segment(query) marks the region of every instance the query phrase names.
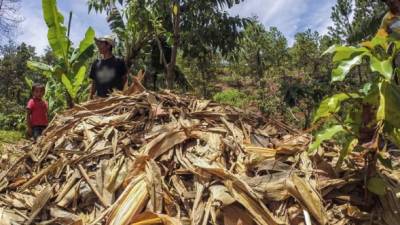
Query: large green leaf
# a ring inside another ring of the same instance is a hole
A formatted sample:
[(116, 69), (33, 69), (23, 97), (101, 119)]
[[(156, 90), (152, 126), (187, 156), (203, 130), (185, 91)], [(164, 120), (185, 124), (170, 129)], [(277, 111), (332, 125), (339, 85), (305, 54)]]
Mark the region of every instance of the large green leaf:
[(54, 72), (53, 67), (44, 63), (33, 61), (27, 61), (27, 67), (34, 71), (36, 71), (42, 74), (46, 77), (50, 77), (53, 73)]
[(333, 45), (331, 46), (324, 52), (323, 52), (322, 56), (326, 55), (327, 54), (331, 54), (335, 52), (338, 46), (337, 45)]
[(86, 32), (85, 37), (80, 43), (79, 48), (74, 51), (74, 53), (71, 58), (71, 62), (73, 71), (73, 73), (77, 73), (79, 70), (86, 62), (89, 59), (93, 56), (95, 47), (94, 42), (95, 32), (90, 26)]
[(348, 73), (349, 73), (354, 66), (361, 64), (363, 58), (365, 54), (360, 54), (362, 55), (358, 55), (351, 59), (340, 62), (337, 68), (335, 68), (332, 72), (332, 82), (341, 81), (343, 81)]
[(84, 80), (86, 76), (86, 67), (84, 66), (82, 66), (79, 70), (75, 77), (75, 79), (73, 85), (74, 96), (76, 96), (81, 87)]
[(376, 194), (381, 196), (386, 194), (386, 185), (383, 179), (379, 177), (373, 177), (368, 180), (368, 182), (367, 187), (369, 191)]
[(397, 146), (397, 148), (400, 148), (400, 129), (393, 128), (393, 126), (387, 125), (385, 125), (384, 130), (389, 140)]
[(371, 41), (372, 42), (370, 42), (373, 48), (378, 47), (376, 46), (380, 46), (385, 49), (387, 45), (387, 38), (380, 35), (376, 35)]
[(333, 62), (336, 63), (344, 60), (348, 60), (353, 58), (358, 55), (362, 54), (368, 51), (367, 49), (363, 47), (359, 48), (353, 47), (341, 46), (336, 48), (336, 52), (333, 58)]
[(334, 135), (341, 132), (345, 132), (345, 129), (340, 125), (334, 125), (332, 126), (327, 128), (321, 131), (317, 134), (316, 133), (314, 142), (311, 143), (308, 150), (309, 153), (313, 153), (319, 147), (323, 141), (331, 139)]
[(363, 99), (363, 102), (368, 104), (375, 105), (379, 105), (379, 88), (376, 82), (372, 81), (372, 82), (365, 83), (362, 89), (361, 89), (358, 91), (364, 95)]
[(30, 91), (32, 88), (33, 84), (33, 80), (32, 80), (26, 76), (24, 78), (27, 85), (28, 85)]
[(329, 117), (331, 114), (336, 113), (340, 110), (341, 103), (351, 98), (360, 98), (359, 94), (353, 93), (348, 94), (346, 93), (339, 93), (323, 100), (319, 106), (314, 117), (313, 123), (324, 117)]
[(70, 96), (74, 99), (76, 97), (73, 86), (72, 86), (71, 82), (68, 77), (64, 74), (62, 74), (61, 80), (63, 84)]
[(340, 168), (340, 167), (343, 162), (345, 157), (346, 157), (351, 153), (358, 143), (358, 139), (357, 138), (353, 138), (348, 140), (347, 140), (343, 147), (342, 148), (340, 152), (339, 158), (336, 165), (336, 168)]
[(393, 71), (392, 62), (392, 58), (390, 57), (389, 59), (382, 61), (373, 56), (370, 57), (371, 60), (370, 67), (373, 72), (377, 72), (384, 76), (386, 80), (390, 81), (392, 79)]
[(359, 133), (362, 123), (362, 113), (363, 109), (362, 108), (362, 104), (353, 104), (351, 109), (347, 114), (344, 121), (344, 124), (346, 124), (346, 126), (350, 127), (352, 132), (357, 135)]
[(68, 47), (69, 41), (66, 34), (67, 29), (64, 25), (64, 19), (60, 12), (58, 11), (57, 6), (56, 0), (42, 0), (42, 6), (44, 18), (46, 23), (48, 27), (48, 40), (53, 52), (56, 57), (64, 59), (66, 61), (68, 53)]
[(86, 32), (85, 35), (84, 39), (82, 40), (81, 41), (79, 45), (79, 52), (82, 53), (87, 50), (90, 46), (94, 44), (95, 32), (92, 27), (89, 27)]
[(400, 129), (400, 88), (396, 85), (392, 84), (388, 81), (384, 81), (379, 84), (380, 98), (380, 102), (379, 107), (377, 113), (377, 121), (383, 121), (387, 124), (391, 125), (394, 129)]

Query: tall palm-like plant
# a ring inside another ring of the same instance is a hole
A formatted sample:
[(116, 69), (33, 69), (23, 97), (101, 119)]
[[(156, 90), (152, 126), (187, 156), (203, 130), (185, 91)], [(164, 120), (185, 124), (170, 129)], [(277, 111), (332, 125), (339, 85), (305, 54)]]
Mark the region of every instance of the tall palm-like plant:
[(68, 107), (71, 107), (79, 101), (79, 92), (82, 88), (86, 78), (86, 62), (93, 56), (94, 50), (94, 41), (95, 33), (93, 29), (89, 27), (86, 32), (84, 39), (82, 40), (77, 48), (73, 48), (71, 45), (71, 41), (69, 38), (69, 31), (71, 22), (72, 12), (70, 15), (68, 31), (64, 24), (64, 18), (57, 8), (57, 4), (56, 0), (42, 0), (43, 15), (48, 29), (48, 41), (53, 53), (56, 58), (56, 63), (53, 65), (49, 65), (39, 62), (32, 61), (28, 62), (28, 66), (33, 69), (39, 71), (49, 79), (49, 90), (54, 90), (50, 87), (54, 87), (55, 94), (60, 92), (56, 87), (63, 88), (65, 94)]

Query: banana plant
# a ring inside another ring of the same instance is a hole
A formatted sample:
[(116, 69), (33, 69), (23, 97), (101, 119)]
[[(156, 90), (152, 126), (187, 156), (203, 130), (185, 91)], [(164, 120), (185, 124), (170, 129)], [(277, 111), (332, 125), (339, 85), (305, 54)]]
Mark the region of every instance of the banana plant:
[[(42, 8), (45, 22), (48, 28), (47, 38), (52, 51), (57, 59), (55, 65), (48, 65), (40, 62), (32, 61), (28, 61), (28, 67), (34, 70), (39, 71), (53, 82), (52, 86), (61, 86), (64, 90), (68, 107), (71, 107), (80, 100), (79, 93), (88, 82), (84, 81), (87, 79), (86, 72), (87, 70), (86, 65), (88, 61), (94, 54), (94, 42), (95, 32), (90, 26), (87, 30), (84, 38), (76, 49), (71, 46), (71, 41), (69, 38), (69, 34), (72, 12), (70, 16), (68, 31), (64, 24), (64, 17), (58, 10), (56, 0), (42, 0)], [(63, 84), (61, 85), (56, 85), (56, 83)]]
[[(320, 131), (315, 135), (315, 140), (309, 145), (309, 153), (315, 152), (323, 141), (338, 137), (339, 133), (344, 139), (342, 148), (336, 167), (339, 169), (346, 156), (356, 149), (364, 152), (371, 156), (371, 161), (374, 167), (378, 159), (386, 167), (391, 167), (390, 160), (386, 159), (384, 152), (387, 144), (392, 143), (400, 148), (400, 88), (398, 84), (399, 69), (396, 64), (400, 55), (400, 41), (393, 39), (383, 32), (378, 32), (376, 36), (370, 41), (364, 42), (357, 46), (332, 46), (323, 54), (333, 54), (333, 61), (336, 67), (332, 72), (332, 82), (343, 82), (345, 79), (356, 66), (367, 63), (369, 67), (368, 81), (352, 93), (338, 93), (323, 100), (315, 113), (314, 122), (329, 121), (331, 125)], [(378, 194), (383, 194), (383, 188), (377, 189), (378, 184), (383, 183), (376, 177), (369, 179), (368, 188), (372, 192)]]

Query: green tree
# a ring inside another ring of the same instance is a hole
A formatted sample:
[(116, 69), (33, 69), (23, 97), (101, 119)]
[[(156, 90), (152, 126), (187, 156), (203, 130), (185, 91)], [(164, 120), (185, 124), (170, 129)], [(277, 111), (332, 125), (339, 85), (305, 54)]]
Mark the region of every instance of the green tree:
[(391, 168), (391, 160), (381, 153), (386, 151), (388, 145), (393, 144), (400, 147), (400, 88), (396, 80), (398, 69), (395, 63), (396, 57), (400, 52), (400, 43), (379, 33), (367, 44), (352, 46), (333, 46), (327, 50), (325, 54), (334, 54), (333, 59), (335, 66), (331, 76), (332, 82), (344, 82), (350, 71), (363, 62), (363, 58), (368, 59), (368, 79), (363, 83), (357, 86), (353, 85), (351, 91), (337, 93), (323, 100), (316, 112), (313, 122), (323, 121), (330, 126), (326, 126), (317, 133), (314, 142), (309, 145), (309, 152), (314, 153), (324, 140), (328, 140), (341, 135), (343, 140), (339, 143), (343, 145), (335, 168), (340, 169), (346, 157), (354, 150), (360, 151), (366, 158), (365, 168), (367, 176), (367, 183), (366, 187), (369, 191), (378, 195), (385, 195), (385, 184), (377, 174), (377, 161), (379, 160), (383, 166)]
[[(166, 85), (169, 88), (173, 88), (176, 77), (176, 60), (178, 56), (178, 51), (183, 50), (183, 56), (205, 55), (203, 53), (209, 49), (218, 49), (223, 53), (225, 53), (234, 47), (234, 42), (239, 33), (239, 29), (243, 25), (244, 20), (237, 17), (232, 17), (225, 11), (224, 7), (230, 7), (240, 2), (231, 0), (214, 0), (205, 2), (201, 1), (160, 0), (151, 2), (135, 0), (136, 1), (118, 1), (121, 6), (119, 11), (116, 6), (117, 1), (111, 1), (89, 0), (89, 9), (94, 9), (98, 11), (106, 11), (109, 17), (109, 21), (111, 26), (117, 25), (118, 29), (114, 29), (123, 43), (133, 39), (136, 52), (145, 49), (149, 39), (157, 44), (159, 55), (159, 60), (164, 68)], [(129, 58), (125, 59), (132, 62), (133, 56), (129, 54), (125, 54)], [(125, 53), (128, 53), (127, 44), (122, 44), (125, 49)], [(126, 23), (122, 22), (124, 16)]]
[(249, 70), (247, 73), (253, 75), (256, 80), (262, 79), (265, 74), (265, 72), (272, 68), (278, 68), (284, 65), (284, 61), (288, 58), (288, 51), (287, 40), (281, 32), (276, 27), (272, 27), (267, 31), (264, 26), (254, 21), (248, 24), (243, 33), (242, 37), (238, 43), (238, 50), (234, 53), (241, 58), (240, 63), (244, 63), (248, 66)]
[(0, 109), (0, 129), (23, 129), (24, 123), (25, 105), (30, 96), (31, 92), (30, 88), (26, 80), (34, 80), (38, 82), (42, 80), (40, 75), (30, 70), (26, 65), (28, 60), (34, 59), (38, 59), (35, 53), (35, 48), (24, 43), (18, 45), (12, 42), (8, 42), (7, 44), (0, 46), (0, 91), (1, 95), (0, 100), (1, 104)]
[(2, 56), (0, 63), (0, 88), (2, 95), (5, 99), (15, 99), (16, 103), (23, 105), (27, 99), (27, 93), (31, 92), (27, 88), (25, 81), (25, 77), (28, 77), (32, 79), (37, 78), (37, 74), (32, 73), (28, 68), (26, 64), (28, 60), (36, 58), (35, 48), (24, 43), (17, 45), (13, 42), (9, 42), (9, 43), (0, 47), (0, 53)]
[(293, 110), (302, 116), (300, 118), (296, 118), (303, 128), (308, 128), (310, 125), (313, 112), (318, 103), (320, 102), (323, 96), (331, 91), (333, 87), (330, 85), (328, 77), (333, 66), (329, 57), (321, 57), (321, 55), (334, 41), (333, 39), (327, 36), (320, 36), (318, 32), (313, 32), (309, 30), (295, 34), (295, 41), (293, 47), (288, 51), (290, 52), (291, 74), (281, 81), (282, 93), (284, 96), (284, 100), (288, 107), (291, 115)]
[(329, 27), (329, 33), (334, 39), (344, 41), (345, 43), (354, 44), (372, 37), (378, 29), (381, 21), (387, 9), (384, 3), (380, 0), (338, 0), (336, 4), (332, 9), (331, 18), (333, 22), (333, 26)]

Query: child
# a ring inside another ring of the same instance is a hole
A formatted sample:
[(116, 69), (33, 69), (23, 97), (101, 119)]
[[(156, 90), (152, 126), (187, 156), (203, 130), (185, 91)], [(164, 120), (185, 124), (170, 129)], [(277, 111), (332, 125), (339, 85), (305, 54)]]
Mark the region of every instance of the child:
[(35, 140), (42, 134), (43, 130), (47, 127), (48, 123), (48, 115), (47, 117), (48, 110), (48, 106), (46, 101), (42, 99), (44, 95), (45, 91), (45, 87), (41, 84), (36, 83), (32, 85), (32, 98), (28, 101), (27, 108), (27, 119), (26, 117), (28, 131), (28, 135), (33, 136), (34, 140)]

